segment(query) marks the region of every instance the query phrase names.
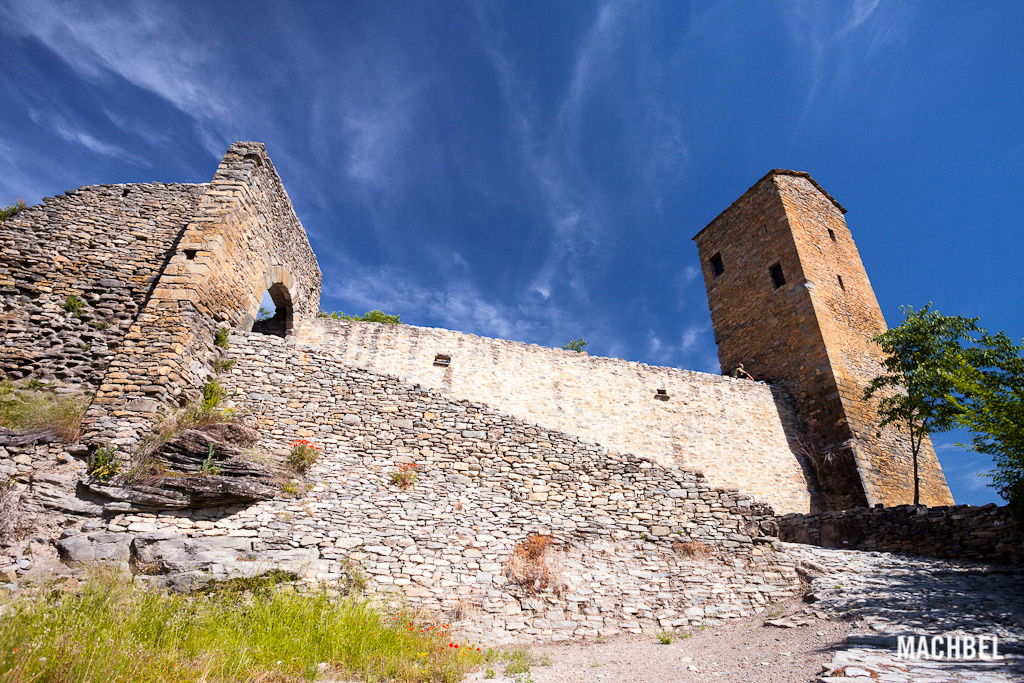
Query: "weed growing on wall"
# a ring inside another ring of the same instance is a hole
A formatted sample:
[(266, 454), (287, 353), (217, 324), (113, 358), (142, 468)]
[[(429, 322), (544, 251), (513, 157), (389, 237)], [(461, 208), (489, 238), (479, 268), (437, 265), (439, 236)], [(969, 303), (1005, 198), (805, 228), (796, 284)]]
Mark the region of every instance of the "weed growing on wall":
[(221, 469), (216, 463), (214, 459), (215, 451), (214, 445), (211, 443), (209, 446), (207, 456), (202, 462), (199, 469), (199, 475), (210, 476), (214, 476), (219, 474)]
[[(324, 592), (303, 593), (281, 590), (252, 581), (217, 587), (204, 594), (173, 594), (134, 584), (118, 575), (108, 573), (94, 575), (76, 588), (55, 591), (50, 586), (20, 592), (17, 598), (5, 598), (0, 609), (0, 670), (11, 681), (77, 681), (85, 683), (116, 681), (183, 683), (201, 680), (227, 682), (314, 680), (318, 678), (401, 681), (459, 681), (468, 672), (502, 655), (452, 638), (447, 631), (420, 625), (406, 613), (391, 618), (374, 610), (366, 600), (353, 596), (333, 597)], [(281, 577), (267, 577), (269, 583)]]
[(105, 445), (97, 448), (89, 457), (87, 464), (87, 471), (88, 475), (102, 482), (107, 480), (119, 473), (121, 469), (120, 459), (118, 453), (118, 446), (113, 446)]
[(25, 209), (27, 204), (22, 200), (19, 199), (13, 204), (0, 209), (0, 222), (16, 215)]
[(321, 453), (322, 447), (305, 439), (299, 439), (289, 443), (290, 451), (288, 457), (288, 465), (296, 472), (303, 473), (319, 459)]
[(190, 409), (191, 426), (198, 426), (229, 421), (235, 416), (232, 410), (220, 407), (227, 394), (227, 392), (217, 379), (212, 379), (205, 384), (202, 390), (202, 399)]
[(403, 490), (406, 490), (414, 486), (418, 478), (417, 467), (415, 463), (399, 464), (397, 471), (391, 473), (390, 478), (390, 482)]
[(516, 545), (506, 564), (505, 573), (512, 582), (522, 587), (532, 595), (544, 590), (551, 590), (558, 593), (562, 590), (563, 584), (560, 574), (560, 562), (553, 546), (553, 539), (550, 535), (531, 533), (528, 537)]
[(582, 353), (589, 344), (584, 338), (578, 338), (569, 341), (561, 347), (564, 350), (574, 351)]
[(82, 312), (85, 307), (84, 301), (75, 295), (68, 295), (62, 304), (63, 309), (74, 317), (81, 317)]
[(219, 348), (226, 349), (230, 347), (230, 333), (228, 329), (224, 328), (218, 328), (215, 333), (214, 340), (214, 345)]

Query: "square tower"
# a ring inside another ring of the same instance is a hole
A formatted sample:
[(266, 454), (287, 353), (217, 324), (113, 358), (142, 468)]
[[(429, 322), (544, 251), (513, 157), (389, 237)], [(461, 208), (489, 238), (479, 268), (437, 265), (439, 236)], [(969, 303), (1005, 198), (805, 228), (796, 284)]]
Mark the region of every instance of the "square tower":
[[(775, 169), (768, 173), (693, 238), (699, 249), (722, 371), (729, 372), (741, 362), (752, 376), (778, 386), (790, 395), (803, 424), (803, 434), (793, 436), (805, 442), (816, 456), (821, 503), (830, 509), (875, 504), (895, 505), (913, 503), (913, 467), (909, 438), (895, 425), (880, 427), (876, 402), (861, 399), (869, 380), (882, 373), (882, 351), (871, 339), (887, 327), (844, 216), (845, 209), (805, 172)], [(931, 443), (926, 438), (919, 455), (922, 504), (945, 505), (954, 503)]]

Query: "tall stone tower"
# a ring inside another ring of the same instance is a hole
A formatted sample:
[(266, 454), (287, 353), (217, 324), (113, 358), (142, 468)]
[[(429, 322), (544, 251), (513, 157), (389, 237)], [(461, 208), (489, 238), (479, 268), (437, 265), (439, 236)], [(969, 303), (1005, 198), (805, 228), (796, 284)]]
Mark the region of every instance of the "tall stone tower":
[[(816, 455), (817, 467), (807, 462), (809, 472), (817, 471), (819, 504), (831, 509), (872, 504), (898, 505), (913, 502), (913, 467), (909, 438), (895, 426), (880, 428), (875, 402), (861, 399), (868, 381), (881, 373), (881, 350), (870, 339), (887, 327), (844, 217), (845, 209), (804, 171), (771, 170), (694, 237), (700, 254), (721, 366), (727, 372), (741, 362), (755, 378), (762, 378), (790, 393), (802, 422), (803, 434), (793, 436), (794, 445), (803, 440)], [(926, 441), (920, 452), (921, 502), (928, 505), (952, 504), (952, 498), (932, 446)]]

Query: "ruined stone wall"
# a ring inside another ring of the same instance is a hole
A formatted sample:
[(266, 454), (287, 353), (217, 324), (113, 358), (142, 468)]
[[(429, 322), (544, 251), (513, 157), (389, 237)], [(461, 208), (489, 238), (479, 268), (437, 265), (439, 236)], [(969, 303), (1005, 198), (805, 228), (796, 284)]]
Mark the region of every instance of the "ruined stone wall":
[[(265, 335), (235, 335), (229, 354), (238, 363), (221, 378), (262, 435), (255, 457), (284, 458), (293, 439), (306, 438), (324, 446), (323, 456), (308, 474), (309, 491), (240, 509), (208, 510), (203, 513), (118, 515), (101, 530), (66, 540), (67, 544), (121, 544), (120, 558), (128, 558), (127, 539), (134, 538), (133, 553), (144, 552), (156, 582), (181, 586), (188, 558), (221, 576), (250, 567), (271, 568), (277, 560), (311, 580), (339, 581), (357, 570), (368, 575), (372, 592), (396, 591), (412, 604), (463, 619), (461, 628), (495, 637), (548, 638), (647, 631), (748, 614), (795, 590), (798, 583), (792, 566), (775, 554), (759, 535), (775, 531), (764, 509), (740, 493), (713, 488), (699, 474), (660, 466), (645, 458), (615, 453), (572, 436), (527, 423), (482, 406), (346, 365), (340, 353)], [(551, 533), (560, 551), (562, 590), (533, 594), (506, 578), (505, 566), (515, 546), (531, 532)], [(415, 463), (420, 476), (414, 487), (403, 492), (389, 478), (401, 463)], [(701, 541), (714, 555), (693, 559), (680, 550), (683, 541)]]
[(87, 441), (114, 443), (130, 449), (150, 431), (164, 410), (196, 398), (203, 384), (212, 376), (215, 333), (219, 327), (251, 329), (262, 296), (271, 286), (282, 292), (293, 324), (301, 325), (313, 319), (318, 309), (321, 274), (302, 225), (296, 217), (280, 179), (261, 143), (235, 143), (228, 151), (200, 199), (197, 209), (166, 268), (154, 287), (150, 302), (126, 335), (122, 350), (113, 360), (85, 420)]
[[(0, 223), (0, 377), (15, 379), (30, 377), (69, 386), (95, 386), (148, 297), (155, 281), (192, 216), (205, 185), (183, 184), (89, 185), (46, 200)], [(67, 310), (70, 296), (83, 303), (80, 310)]]
[(780, 537), (785, 541), (857, 550), (892, 552), (941, 558), (1024, 565), (1024, 525), (1014, 519), (1008, 507), (990, 504), (982, 506), (967, 505), (930, 507), (907, 505), (884, 508), (864, 508), (805, 515), (795, 514), (779, 516)]
[[(720, 361), (726, 371), (743, 362), (751, 373), (783, 386), (792, 396), (813, 452), (833, 455), (819, 470), (821, 489), (829, 507), (840, 508), (879, 502), (892, 505), (911, 501), (913, 477), (907, 440), (896, 428), (879, 429), (875, 402), (861, 400), (868, 381), (880, 373), (880, 350), (869, 340), (886, 326), (843, 215), (843, 209), (804, 173), (788, 171), (770, 172), (695, 237), (700, 252)], [(953, 502), (930, 443), (922, 451), (922, 502), (937, 505)], [(777, 287), (770, 270), (777, 263), (786, 281)], [(723, 271), (716, 274), (713, 259), (720, 257)]]
[[(769, 503), (779, 512), (805, 512), (811, 510), (810, 476), (786, 439), (794, 421), (786, 399), (764, 384), (672, 368), (660, 367), (433, 328), (318, 319), (315, 326), (299, 331), (301, 340), (338, 356), (348, 363), (436, 389), (458, 398), (484, 403), (515, 416), (618, 450), (648, 456), (661, 463), (703, 472), (713, 485), (736, 488)], [(439, 353), (449, 359), (446, 366), (434, 365)]]

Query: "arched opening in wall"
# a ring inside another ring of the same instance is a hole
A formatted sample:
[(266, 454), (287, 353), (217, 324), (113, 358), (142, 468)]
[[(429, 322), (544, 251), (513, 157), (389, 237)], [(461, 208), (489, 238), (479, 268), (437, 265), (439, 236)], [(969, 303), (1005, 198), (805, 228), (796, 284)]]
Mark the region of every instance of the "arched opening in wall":
[(291, 297), (286, 287), (281, 282), (271, 286), (264, 294), (252, 328), (253, 332), (284, 337), (292, 330), (292, 304)]

